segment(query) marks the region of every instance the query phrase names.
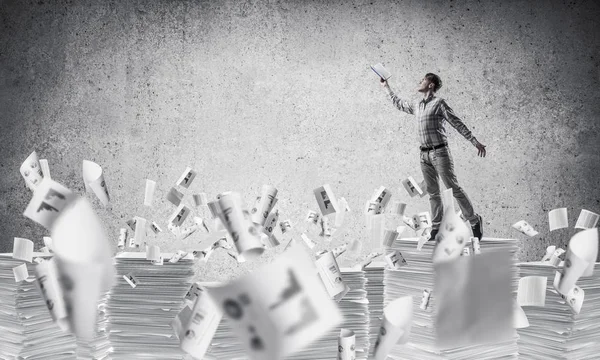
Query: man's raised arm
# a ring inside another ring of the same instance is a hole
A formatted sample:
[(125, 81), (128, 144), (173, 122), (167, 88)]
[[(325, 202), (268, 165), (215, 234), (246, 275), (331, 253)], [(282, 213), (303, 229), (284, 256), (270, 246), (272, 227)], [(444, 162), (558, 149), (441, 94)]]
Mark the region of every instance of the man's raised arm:
[(396, 95), (394, 93), (387, 82), (387, 81), (381, 79), (381, 83), (384, 88), (387, 92), (389, 96), (396, 108), (409, 114), (414, 114), (413, 104), (410, 101), (404, 100), (400, 98)]

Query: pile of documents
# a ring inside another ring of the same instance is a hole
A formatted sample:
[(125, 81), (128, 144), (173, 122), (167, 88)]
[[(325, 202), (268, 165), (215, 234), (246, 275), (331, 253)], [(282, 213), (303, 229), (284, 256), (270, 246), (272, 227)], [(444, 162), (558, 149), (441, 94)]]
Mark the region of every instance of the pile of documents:
[[(392, 270), (388, 265), (384, 272), (384, 306), (400, 297), (409, 295), (413, 297), (413, 322), (408, 343), (404, 345), (396, 345), (391, 351), (389, 356), (394, 359), (416, 359), (420, 360), (435, 359), (516, 359), (518, 354), (516, 332), (511, 340), (498, 343), (486, 344), (440, 350), (436, 344), (436, 331), (435, 327), (436, 313), (436, 295), (434, 290), (435, 276), (432, 258), (434, 247), (434, 241), (428, 241), (422, 246), (421, 251), (417, 250), (418, 238), (397, 239), (390, 248), (385, 248), (386, 254), (394, 250), (399, 250), (408, 264)], [(513, 255), (512, 268), (512, 288), (515, 295), (518, 285), (518, 271), (516, 265), (517, 240), (511, 239), (500, 239), (484, 238), (480, 243), (481, 253), (497, 250), (507, 250)], [(476, 256), (471, 251), (471, 242), (466, 244), (464, 256)]]
[[(146, 259), (146, 252), (132, 253), (118, 253), (115, 259), (117, 274), (115, 284), (109, 293), (106, 309), (108, 320), (108, 336), (112, 348), (110, 354), (110, 359), (142, 359), (146, 358), (175, 359), (182, 359), (184, 355), (179, 346), (179, 340), (170, 324), (183, 307), (185, 296), (190, 287), (194, 273), (193, 266), (194, 262), (191, 254), (185, 256), (175, 263), (164, 260), (161, 266)], [(174, 254), (162, 254), (162, 259), (168, 259)]]
[[(53, 320), (40, 292), (37, 287), (34, 275), (34, 263), (13, 259), (11, 254), (0, 254), (0, 358), (5, 359), (76, 359), (76, 341), (74, 336), (68, 332), (61, 329)], [(26, 265), (29, 276), (24, 281), (16, 282), (12, 269), (23, 264)], [(33, 253), (34, 257), (48, 257), (49, 254)]]
[[(227, 316), (223, 316), (214, 336), (206, 355), (207, 360), (213, 358), (219, 360), (245, 360), (249, 359), (241, 342), (233, 330), (231, 321)], [(216, 285), (215, 283), (211, 283), (212, 285)]]
[(580, 277), (576, 285), (584, 291), (583, 305), (577, 315), (553, 287), (553, 283), (556, 273), (560, 268), (548, 262), (528, 262), (519, 264), (520, 277), (535, 276), (547, 277), (545, 297), (545, 306), (522, 306), (529, 321), (529, 327), (518, 329), (519, 337), (518, 345), (520, 358), (541, 359), (597, 359), (600, 352), (600, 343), (598, 339), (600, 335), (600, 270), (597, 262), (592, 277)]
[(369, 312), (370, 320), (369, 339), (370, 347), (369, 354), (373, 353), (372, 352), (373, 345), (377, 339), (378, 333), (383, 316), (384, 292), (384, 272), (385, 262), (373, 262), (365, 267), (365, 273), (367, 280), (366, 288), (367, 292), (367, 298), (369, 302)]
[(337, 358), (338, 350), (338, 338), (341, 328), (352, 330), (355, 335), (355, 342), (356, 360), (365, 360), (368, 358), (369, 340), (369, 330), (370, 322), (367, 295), (366, 287), (367, 281), (364, 271), (348, 268), (340, 268), (342, 276), (344, 282), (350, 289), (343, 298), (339, 301), (338, 306), (340, 311), (343, 316), (343, 322), (325, 335), (311, 344), (305, 349), (285, 359), (310, 360), (328, 360)]

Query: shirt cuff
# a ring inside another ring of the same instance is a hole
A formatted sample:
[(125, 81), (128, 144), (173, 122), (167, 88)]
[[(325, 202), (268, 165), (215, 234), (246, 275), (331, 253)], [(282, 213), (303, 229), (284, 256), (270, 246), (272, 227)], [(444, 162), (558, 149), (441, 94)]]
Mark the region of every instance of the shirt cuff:
[(473, 145), (476, 146), (479, 144), (478, 140), (473, 136), (471, 140), (470, 140)]
[(384, 88), (386, 91), (388, 95), (392, 96), (393, 94), (393, 92), (390, 87), (389, 84), (386, 83), (385, 87), (384, 85)]

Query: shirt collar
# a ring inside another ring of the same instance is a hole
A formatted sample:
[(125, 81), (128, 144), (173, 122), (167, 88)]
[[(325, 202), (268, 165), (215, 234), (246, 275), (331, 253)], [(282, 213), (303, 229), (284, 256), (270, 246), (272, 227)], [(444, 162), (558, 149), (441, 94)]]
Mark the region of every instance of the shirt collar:
[(430, 101), (435, 97), (433, 93), (431, 93), (428, 97), (421, 100), (421, 103), (426, 104)]

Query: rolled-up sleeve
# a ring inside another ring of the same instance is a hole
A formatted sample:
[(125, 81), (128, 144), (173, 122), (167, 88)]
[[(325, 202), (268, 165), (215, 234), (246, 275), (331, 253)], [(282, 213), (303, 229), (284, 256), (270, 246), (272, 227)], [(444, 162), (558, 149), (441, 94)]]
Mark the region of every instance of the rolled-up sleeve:
[(409, 114), (413, 114), (414, 116), (414, 110), (412, 102), (402, 99), (396, 95), (395, 94), (392, 90), (389, 85), (387, 85), (384, 87), (393, 103), (396, 108)]
[(456, 116), (452, 108), (447, 104), (445, 100), (440, 100), (440, 106), (442, 114), (445, 119), (449, 123), (466, 139), (474, 145), (477, 145), (478, 141), (473, 135), (472, 133), (459, 117)]

